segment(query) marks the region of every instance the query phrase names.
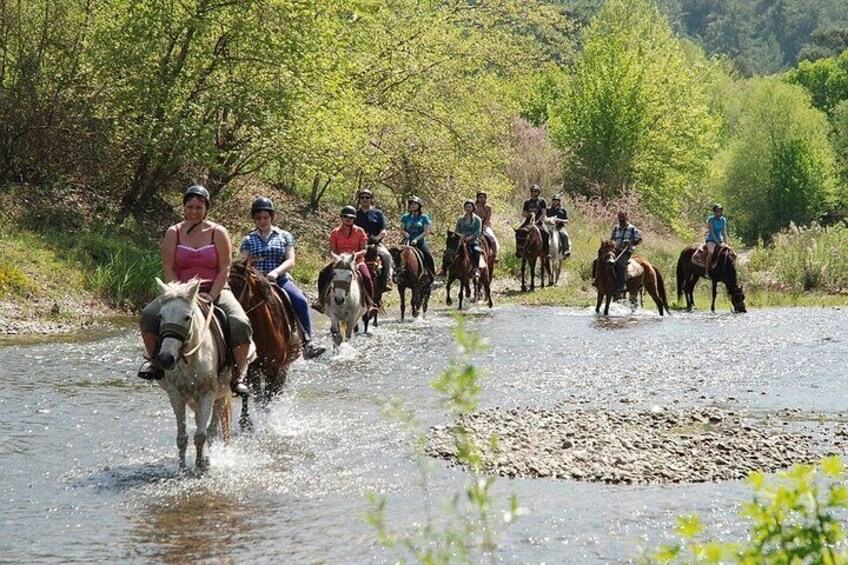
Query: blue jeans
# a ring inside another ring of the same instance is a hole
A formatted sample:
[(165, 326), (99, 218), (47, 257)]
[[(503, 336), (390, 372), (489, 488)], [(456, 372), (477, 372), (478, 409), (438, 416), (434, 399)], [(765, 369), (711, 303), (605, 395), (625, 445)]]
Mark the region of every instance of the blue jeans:
[(311, 321), (309, 313), (309, 307), (307, 299), (291, 278), (286, 278), (286, 281), (277, 280), (277, 284), (289, 297), (296, 315), (301, 324), (307, 334), (311, 339), (312, 330)]

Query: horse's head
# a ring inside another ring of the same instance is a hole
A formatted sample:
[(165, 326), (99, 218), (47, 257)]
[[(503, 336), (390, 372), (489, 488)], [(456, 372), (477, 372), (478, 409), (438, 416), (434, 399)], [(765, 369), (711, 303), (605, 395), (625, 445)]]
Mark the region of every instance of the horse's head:
[(389, 248), (389, 252), (392, 258), (393, 268), (392, 276), (395, 283), (402, 278), (405, 270), (405, 264), (403, 258), (403, 254), (406, 248), (393, 246), (394, 247)]
[(333, 264), (332, 292), (334, 301), (339, 305), (342, 305), (350, 291), (353, 281), (354, 283), (356, 266), (355, 266), (356, 254), (344, 253), (340, 255), (332, 254)]
[(273, 290), (271, 284), (267, 279), (255, 266), (262, 258), (260, 257), (248, 256), (247, 258), (234, 261), (231, 266), (228, 283), (233, 293), (239, 301), (243, 308), (248, 309), (262, 300), (266, 300), (273, 296)]
[(460, 244), (461, 237), (458, 233), (448, 230), (446, 236), (445, 245), (446, 245), (443, 257), (443, 268), (447, 268), (456, 260), (457, 254)]
[(597, 257), (599, 265), (604, 263), (611, 264), (615, 263), (617, 255), (616, 243), (611, 240), (601, 240), (601, 241)]
[(161, 344), (155, 361), (164, 369), (171, 370), (182, 354), (182, 350), (186, 344), (190, 343), (193, 336), (195, 306), (201, 282), (198, 278), (185, 283), (173, 282), (167, 284), (156, 278), (157, 285), (159, 292), (157, 299), (160, 305), (159, 312), (160, 323), (159, 336)]
[(730, 296), (734, 312), (739, 313), (746, 313), (747, 311), (745, 301), (745, 297), (742, 286), (739, 286), (731, 291)]

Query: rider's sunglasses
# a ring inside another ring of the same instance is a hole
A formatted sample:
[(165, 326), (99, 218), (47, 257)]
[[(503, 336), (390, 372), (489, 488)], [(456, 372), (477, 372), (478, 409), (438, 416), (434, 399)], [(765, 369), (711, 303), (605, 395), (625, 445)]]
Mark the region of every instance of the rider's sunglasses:
[(367, 195), (364, 195), (359, 197), (360, 200), (369, 199), (373, 198), (372, 197)]

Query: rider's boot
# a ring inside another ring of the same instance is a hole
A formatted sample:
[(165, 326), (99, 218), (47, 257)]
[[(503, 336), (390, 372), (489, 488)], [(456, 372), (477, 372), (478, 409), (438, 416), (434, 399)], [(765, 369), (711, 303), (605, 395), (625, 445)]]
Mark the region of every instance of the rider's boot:
[(142, 332), (142, 338), (145, 348), (145, 360), (138, 371), (137, 376), (146, 380), (161, 380), (164, 376), (164, 370), (157, 366), (153, 360), (159, 345), (159, 338), (155, 333), (147, 332)]
[(302, 354), (305, 359), (312, 359), (318, 357), (323, 354), (326, 350), (326, 348), (320, 346), (316, 346), (311, 340), (311, 338), (307, 333), (304, 337), (302, 345)]
[(231, 380), (231, 388), (234, 394), (241, 396), (247, 395), (249, 390), (245, 382), (247, 374), (248, 356), (250, 348), (250, 344), (243, 344), (237, 346), (232, 349), (233, 359), (234, 357), (233, 376)]
[(310, 305), (312, 309), (316, 310), (318, 312), (323, 314), (324, 313), (324, 309), (323, 302), (322, 304), (318, 299), (312, 301)]

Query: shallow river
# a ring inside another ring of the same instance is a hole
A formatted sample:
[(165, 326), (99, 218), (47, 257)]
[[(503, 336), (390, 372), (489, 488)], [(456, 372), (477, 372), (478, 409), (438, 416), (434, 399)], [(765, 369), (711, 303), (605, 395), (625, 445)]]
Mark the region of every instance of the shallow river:
[[(0, 562), (188, 562), (200, 560), (239, 562), (310, 563), (395, 562), (401, 554), (380, 547), (375, 531), (364, 522), (367, 491), (386, 493), (390, 527), (403, 531), (422, 521), (429, 505), (437, 515), (467, 478), (464, 472), (437, 460), (425, 492), (402, 426), (381, 415), (379, 399), (398, 399), (414, 411), (424, 427), (448, 422), (437, 395), (428, 385), (455, 352), (451, 331), (456, 322), (442, 309), (423, 322), (386, 321), (369, 336), (359, 337), (335, 355), (292, 365), (286, 394), (265, 414), (256, 416), (258, 431), (212, 450), (212, 470), (201, 480), (177, 474), (174, 418), (164, 391), (135, 377), (142, 349), (138, 333), (128, 330), (83, 341), (0, 345), (0, 478)], [(763, 417), (788, 407), (839, 418), (848, 410), (843, 374), (848, 361), (848, 316), (839, 309), (756, 310), (746, 315), (679, 314), (663, 319), (644, 311), (633, 317), (618, 309), (610, 319), (599, 319), (588, 309), (501, 307), (489, 311), (475, 310), (468, 325), (490, 339), (490, 348), (478, 356), (477, 366), (486, 370), (482, 407), (549, 406), (627, 409), (719, 405)], [(750, 494), (743, 483), (649, 486), (617, 486), (566, 481), (498, 479), (494, 495), (503, 502), (514, 492), (528, 513), (502, 535), (496, 560), (508, 563), (622, 563), (639, 557), (641, 548), (672, 541), (675, 516), (699, 512), (717, 536), (730, 539), (742, 531), (736, 508)]]

